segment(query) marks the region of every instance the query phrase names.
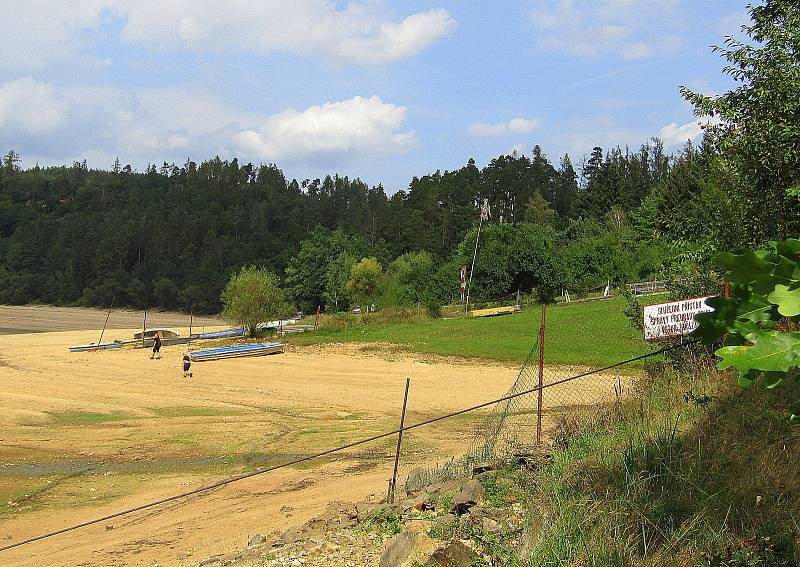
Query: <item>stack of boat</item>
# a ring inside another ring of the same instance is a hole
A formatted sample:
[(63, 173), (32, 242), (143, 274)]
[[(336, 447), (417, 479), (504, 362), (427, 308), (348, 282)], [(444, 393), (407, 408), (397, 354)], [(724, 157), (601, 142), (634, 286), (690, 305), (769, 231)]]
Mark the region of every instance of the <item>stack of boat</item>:
[(260, 356), (284, 352), (284, 343), (276, 342), (271, 343), (257, 343), (210, 349), (191, 352), (189, 354), (192, 361), (198, 362), (250, 356)]
[(121, 348), (125, 344), (121, 341), (113, 341), (113, 342), (94, 344), (96, 343), (92, 343), (85, 345), (72, 346), (68, 348), (70, 352), (88, 352), (92, 351), (114, 349)]
[(243, 328), (235, 328), (219, 331), (213, 332), (203, 333), (196, 335), (196, 338), (201, 339), (214, 339), (231, 337), (243, 335), (244, 331)]

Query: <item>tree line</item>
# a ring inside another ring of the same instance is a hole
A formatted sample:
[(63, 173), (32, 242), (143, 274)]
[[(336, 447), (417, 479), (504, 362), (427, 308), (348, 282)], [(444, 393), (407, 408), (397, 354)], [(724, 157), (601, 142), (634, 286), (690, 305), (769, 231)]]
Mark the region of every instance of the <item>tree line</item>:
[(68, 166), (20, 168), (20, 157), (11, 149), (0, 164), (0, 303), (42, 302), (60, 304), (154, 306), (217, 312), (224, 283), (244, 265), (257, 265), (276, 274), (299, 309), (346, 308), (354, 301), (346, 286), (355, 265), (365, 258), (374, 259), (381, 272), (371, 301), (385, 305), (436, 304), (457, 298), (459, 268), (471, 260), (481, 203), (487, 200), (493, 213), (483, 227), (473, 278), (473, 297), (487, 299), (522, 292), (546, 301), (561, 289), (584, 289), (663, 275), (692, 278), (713, 270), (714, 251), (756, 246), (797, 233), (800, 228), (800, 84), (798, 4), (784, 0), (771, 0), (750, 10), (752, 21), (744, 30), (754, 43), (729, 38), (718, 50), (727, 61), (724, 71), (738, 83), (734, 89), (715, 98), (681, 89), (699, 116), (714, 118), (701, 143), (668, 155), (659, 139), (646, 142), (637, 149), (596, 147), (577, 170), (567, 155), (553, 163), (538, 145), (529, 155), (500, 155), (480, 169), (471, 158), (459, 169), (414, 177), (405, 189), (388, 196), (383, 188), (334, 174), (321, 179), (289, 180), (275, 164), (240, 164), (238, 159), (154, 165), (139, 173), (117, 161), (109, 170), (88, 169), (85, 162)]

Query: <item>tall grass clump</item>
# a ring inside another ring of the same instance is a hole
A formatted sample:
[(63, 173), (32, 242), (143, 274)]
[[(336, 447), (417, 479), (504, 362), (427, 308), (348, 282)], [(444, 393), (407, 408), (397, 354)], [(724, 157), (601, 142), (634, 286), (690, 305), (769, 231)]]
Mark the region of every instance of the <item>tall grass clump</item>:
[(797, 469), (800, 429), (788, 423), (785, 392), (779, 395), (764, 389), (740, 390), (732, 377), (716, 372), (709, 364), (698, 364), (693, 372), (665, 365), (647, 367), (646, 375), (626, 395), (597, 411), (595, 407), (562, 416), (552, 437), (553, 449), (547, 464), (529, 474), (530, 523), (520, 547), (528, 566), (578, 565), (583, 566), (718, 566), (797, 565), (800, 512), (800, 474)]

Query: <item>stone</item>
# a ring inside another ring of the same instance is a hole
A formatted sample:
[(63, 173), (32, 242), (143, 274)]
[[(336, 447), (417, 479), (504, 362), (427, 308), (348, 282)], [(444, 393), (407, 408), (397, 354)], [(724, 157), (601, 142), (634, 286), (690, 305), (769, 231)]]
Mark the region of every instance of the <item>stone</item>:
[(500, 523), (493, 519), (488, 517), (484, 517), (481, 524), (483, 531), (490, 534), (496, 534), (502, 532), (502, 527)]
[(441, 529), (445, 529), (450, 528), (454, 526), (458, 523), (458, 519), (454, 514), (447, 513), (438, 517), (433, 520), (433, 527)]
[(258, 546), (264, 544), (266, 541), (266, 537), (262, 534), (257, 532), (249, 536), (247, 547), (250, 548)]
[(465, 513), (471, 508), (483, 501), (485, 492), (481, 483), (476, 480), (472, 479), (464, 483), (459, 493), (454, 496), (453, 501), (453, 505), (450, 512), (456, 515), (461, 515)]
[(446, 543), (435, 550), (427, 562), (424, 563), (425, 567), (469, 567), (477, 556), (473, 550), (460, 541), (457, 540)]
[(421, 563), (430, 557), (432, 552), (436, 549), (435, 543), (423, 533), (412, 531), (403, 531), (394, 538), (383, 553), (380, 559), (379, 567), (411, 567), (416, 563)]
[(418, 532), (426, 535), (429, 533), (433, 523), (431, 520), (421, 519), (410, 519), (406, 525), (408, 531)]
[(473, 474), (477, 475), (485, 472), (492, 471), (496, 470), (497, 468), (496, 464), (491, 462), (483, 462), (477, 464), (473, 466)]

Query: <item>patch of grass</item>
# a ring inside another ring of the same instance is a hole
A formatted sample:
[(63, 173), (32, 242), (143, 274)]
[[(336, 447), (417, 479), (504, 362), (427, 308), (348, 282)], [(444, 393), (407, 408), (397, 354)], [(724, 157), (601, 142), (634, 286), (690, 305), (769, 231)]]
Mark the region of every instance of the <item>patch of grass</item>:
[(200, 439), (198, 435), (193, 433), (179, 433), (173, 437), (170, 441), (175, 444), (183, 445), (187, 446), (196, 447), (200, 445)]
[[(321, 326), (320, 330), (285, 338), (290, 342), (301, 345), (347, 342), (378, 342), (395, 344), (411, 352), (518, 362), (524, 360), (538, 336), (540, 313), (539, 307), (530, 307), (515, 315), (484, 318), (428, 319), (383, 323), (369, 319), (365, 321), (354, 321), (347, 325)], [(564, 364), (602, 366), (646, 353), (652, 348), (642, 341), (641, 334), (633, 329), (624, 313), (627, 304), (621, 299), (548, 306), (545, 360), (547, 364)]]
[(94, 425), (131, 419), (136, 417), (128, 413), (116, 411), (107, 413), (95, 412), (70, 411), (68, 412), (54, 412), (49, 414), (56, 423), (64, 425)]
[(227, 408), (187, 406), (175, 406), (173, 407), (151, 408), (149, 410), (158, 417), (200, 417), (223, 416), (235, 415), (240, 412)]
[(402, 514), (399, 512), (390, 508), (382, 508), (370, 513), (364, 521), (359, 524), (362, 530), (373, 530), (383, 535), (395, 535), (401, 532), (401, 528)]

